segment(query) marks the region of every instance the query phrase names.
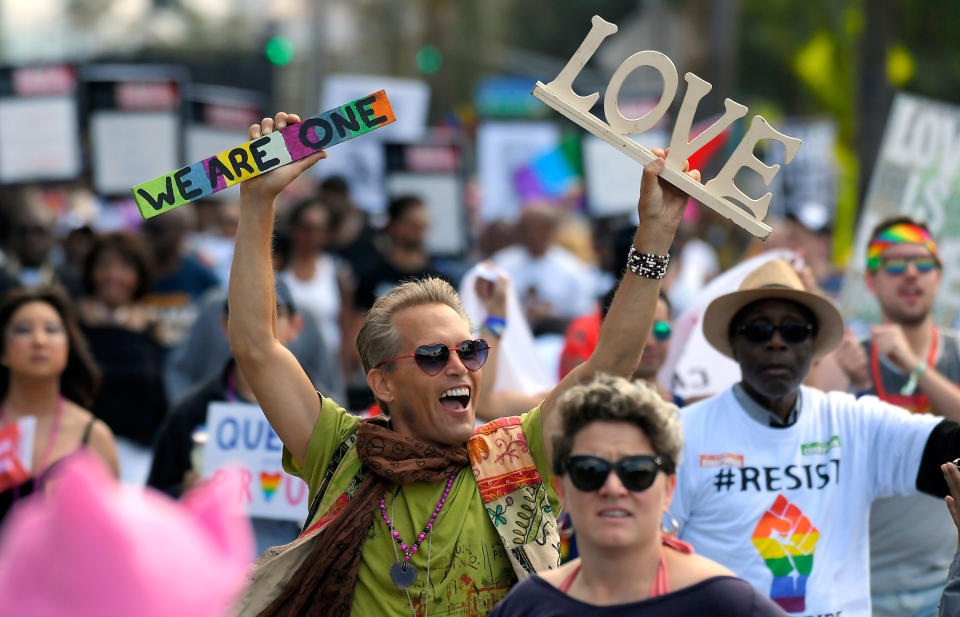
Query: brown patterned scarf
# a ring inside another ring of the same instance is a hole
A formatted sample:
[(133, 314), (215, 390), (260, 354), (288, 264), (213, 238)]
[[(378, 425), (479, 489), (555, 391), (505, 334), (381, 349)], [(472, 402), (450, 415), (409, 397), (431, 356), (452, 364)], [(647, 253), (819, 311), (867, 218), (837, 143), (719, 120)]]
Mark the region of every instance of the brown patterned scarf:
[(322, 533), (310, 554), (277, 598), (261, 613), (259, 617), (318, 617), (325, 616), (348, 617), (351, 611), (362, 547), (372, 524), (377, 506), (389, 483), (408, 484), (414, 482), (440, 482), (470, 463), (465, 446), (438, 447), (392, 431), (384, 418), (374, 418), (360, 423), (356, 447), (361, 461), (371, 472), (361, 484), (357, 493)]

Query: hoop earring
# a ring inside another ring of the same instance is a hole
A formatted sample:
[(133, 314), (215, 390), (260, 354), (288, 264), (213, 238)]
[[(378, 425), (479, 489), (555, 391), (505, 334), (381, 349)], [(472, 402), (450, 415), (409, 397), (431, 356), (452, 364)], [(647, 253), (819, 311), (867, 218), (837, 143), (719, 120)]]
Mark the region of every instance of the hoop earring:
[(665, 513), (667, 516), (672, 528), (668, 529), (664, 523), (662, 523), (661, 528), (663, 534), (669, 536), (675, 536), (679, 530), (679, 524), (676, 518), (669, 514), (670, 513)]

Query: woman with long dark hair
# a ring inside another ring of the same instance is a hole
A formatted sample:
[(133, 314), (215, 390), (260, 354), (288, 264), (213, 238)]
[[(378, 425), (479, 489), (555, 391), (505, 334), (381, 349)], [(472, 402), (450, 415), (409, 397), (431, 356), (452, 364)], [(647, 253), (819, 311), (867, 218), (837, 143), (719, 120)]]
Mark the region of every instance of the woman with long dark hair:
[(109, 428), (86, 409), (92, 401), (100, 380), (99, 372), (89, 352), (72, 312), (70, 300), (57, 288), (15, 289), (6, 295), (0, 306), (0, 429), (31, 415), (35, 420), (30, 479), (0, 492), (0, 521), (16, 500), (39, 489), (47, 470), (59, 460), (85, 447), (100, 456), (116, 476), (118, 468), (114, 439)]
[[(168, 410), (163, 380), (164, 349), (161, 345), (155, 313), (143, 301), (152, 288), (153, 264), (147, 248), (139, 237), (127, 232), (116, 232), (98, 236), (85, 262), (83, 280), (84, 294), (77, 303), (80, 328), (94, 360), (101, 371), (103, 388), (98, 392), (91, 404), (91, 411), (106, 423), (119, 439), (125, 477), (132, 469), (134, 460), (143, 459), (143, 481), (149, 465), (149, 452), (157, 431)], [(130, 454), (140, 458), (131, 459)]]

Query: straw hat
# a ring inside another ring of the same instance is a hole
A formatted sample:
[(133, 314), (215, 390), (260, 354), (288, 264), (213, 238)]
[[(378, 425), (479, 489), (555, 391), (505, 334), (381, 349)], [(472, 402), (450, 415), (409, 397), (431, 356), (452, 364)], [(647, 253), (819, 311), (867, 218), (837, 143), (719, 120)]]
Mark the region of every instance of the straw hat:
[(819, 358), (833, 350), (842, 341), (844, 330), (843, 318), (830, 301), (820, 295), (808, 292), (794, 270), (787, 262), (778, 259), (766, 262), (748, 275), (741, 284), (738, 291), (719, 296), (709, 304), (703, 316), (703, 332), (708, 342), (724, 355), (734, 358), (729, 336), (730, 322), (740, 309), (758, 300), (781, 299), (793, 301), (806, 307), (816, 316), (817, 330), (813, 345), (814, 359)]

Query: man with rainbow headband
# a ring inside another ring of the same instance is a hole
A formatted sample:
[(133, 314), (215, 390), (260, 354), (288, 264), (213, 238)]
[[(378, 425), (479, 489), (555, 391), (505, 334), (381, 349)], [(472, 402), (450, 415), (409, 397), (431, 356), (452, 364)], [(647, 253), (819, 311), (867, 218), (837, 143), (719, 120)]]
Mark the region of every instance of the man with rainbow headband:
[[(960, 421), (960, 340), (954, 333), (937, 329), (932, 318), (932, 309), (941, 278), (941, 263), (935, 242), (925, 224), (903, 217), (886, 219), (874, 228), (867, 252), (866, 283), (881, 307), (882, 323), (871, 327), (869, 338), (858, 342), (849, 330), (834, 356), (856, 392), (873, 395), (916, 413), (930, 413)], [(955, 525), (940, 500), (922, 494), (876, 500), (871, 509), (870, 541), (871, 547), (871, 584), (874, 616), (936, 616), (947, 572), (954, 555)]]

